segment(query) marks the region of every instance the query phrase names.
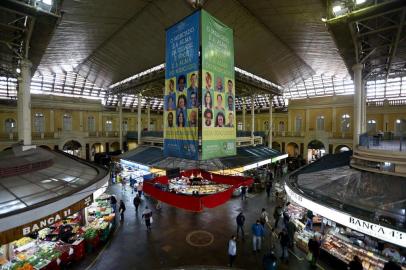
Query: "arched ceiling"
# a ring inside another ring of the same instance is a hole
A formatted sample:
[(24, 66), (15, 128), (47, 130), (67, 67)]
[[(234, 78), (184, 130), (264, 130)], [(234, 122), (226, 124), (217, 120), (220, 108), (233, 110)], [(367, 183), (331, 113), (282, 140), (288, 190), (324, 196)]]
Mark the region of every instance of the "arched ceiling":
[[(192, 12), (194, 8), (185, 0), (124, 0), (120, 1), (94, 0), (81, 1), (75, 0), (64, 0), (62, 6), (62, 18), (55, 31), (38, 69), (40, 73), (57, 72), (61, 67), (67, 72), (73, 67), (81, 76), (96, 83), (100, 87), (105, 87), (164, 62), (165, 38), (165, 29)], [(283, 85), (304, 80), (317, 73), (343, 77), (347, 75), (347, 71), (325, 26), (321, 20), (326, 10), (322, 0), (303, 1), (299, 0), (277, 0), (273, 1), (263, 0), (205, 0), (203, 8), (234, 29), (236, 65), (268, 80)]]

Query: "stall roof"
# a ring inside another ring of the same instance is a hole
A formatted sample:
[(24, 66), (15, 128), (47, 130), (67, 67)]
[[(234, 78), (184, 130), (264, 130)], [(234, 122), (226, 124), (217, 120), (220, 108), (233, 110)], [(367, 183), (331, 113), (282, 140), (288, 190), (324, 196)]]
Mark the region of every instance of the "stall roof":
[(212, 171), (215, 170), (220, 170), (233, 169), (258, 163), (262, 161), (268, 160), (283, 156), (283, 154), (276, 150), (267, 147), (262, 145), (260, 146), (250, 146), (237, 148), (237, 155), (228, 157), (217, 158), (208, 160), (199, 161), (170, 157), (165, 157), (161, 148), (148, 146), (142, 146), (132, 151), (130, 151), (120, 156), (120, 158), (138, 163), (144, 165), (161, 169), (180, 168), (183, 170), (188, 169), (199, 168)]
[[(51, 156), (53, 163), (52, 165), (43, 169), (23, 174), (6, 177), (2, 177), (0, 181), (0, 218), (2, 218), (19, 212), (28, 210), (70, 195), (84, 188), (89, 186), (107, 174), (107, 170), (92, 166), (85, 162), (80, 162), (61, 153), (53, 152), (39, 148), (28, 151), (36, 152), (36, 155), (33, 153), (24, 160), (20, 158), (21, 162), (30, 162), (30, 156)], [(14, 156), (13, 149), (2, 151), (2, 155)]]

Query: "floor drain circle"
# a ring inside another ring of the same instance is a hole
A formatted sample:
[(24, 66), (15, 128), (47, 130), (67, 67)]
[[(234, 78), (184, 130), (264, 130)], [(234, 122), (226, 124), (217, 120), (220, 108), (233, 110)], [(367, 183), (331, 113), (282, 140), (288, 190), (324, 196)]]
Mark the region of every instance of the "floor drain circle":
[(212, 244), (214, 240), (214, 235), (209, 232), (201, 230), (197, 230), (199, 231), (193, 231), (189, 233), (186, 237), (186, 242), (190, 245), (196, 247), (203, 247), (208, 246)]

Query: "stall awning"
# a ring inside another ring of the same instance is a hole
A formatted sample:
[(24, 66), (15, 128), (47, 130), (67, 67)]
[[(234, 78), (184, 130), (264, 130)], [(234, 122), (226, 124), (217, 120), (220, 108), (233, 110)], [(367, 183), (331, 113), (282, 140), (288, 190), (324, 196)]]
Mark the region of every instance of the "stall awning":
[[(201, 168), (205, 170), (212, 171), (225, 170), (253, 166), (260, 166), (272, 162), (281, 158), (285, 158), (287, 156), (280, 152), (262, 145), (258, 146), (237, 147), (237, 155), (235, 156), (219, 158), (201, 161), (190, 160), (170, 157), (165, 157), (162, 148), (147, 146), (141, 146), (120, 156), (120, 158), (131, 161), (151, 167), (162, 169), (179, 168), (185, 170), (197, 168)], [(260, 162), (266, 162), (267, 162), (263, 164)]]

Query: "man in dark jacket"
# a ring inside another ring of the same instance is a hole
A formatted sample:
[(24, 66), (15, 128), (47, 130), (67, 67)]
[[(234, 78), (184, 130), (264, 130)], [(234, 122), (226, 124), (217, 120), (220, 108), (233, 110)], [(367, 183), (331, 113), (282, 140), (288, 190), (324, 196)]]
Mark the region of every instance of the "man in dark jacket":
[(135, 206), (136, 213), (138, 213), (138, 208), (141, 203), (141, 199), (140, 198), (138, 195), (139, 194), (136, 194), (133, 200), (134, 208)]
[(244, 231), (245, 215), (244, 217), (243, 212), (240, 212), (236, 218), (237, 228), (237, 240), (239, 236), (239, 232), (241, 229), (242, 239), (244, 239)]
[(280, 232), (279, 236), (281, 247), (282, 252), (281, 259), (282, 260), (288, 261), (288, 251), (289, 239), (286, 228), (281, 231), (283, 232)]
[(308, 245), (309, 253), (310, 251), (312, 255), (312, 259), (310, 263), (313, 268), (316, 268), (317, 259), (318, 259), (320, 252), (320, 243), (316, 236), (312, 237), (314, 238), (309, 239)]
[(348, 269), (351, 270), (363, 270), (362, 262), (360, 258), (358, 256), (354, 256), (353, 260), (349, 263), (349, 265)]

